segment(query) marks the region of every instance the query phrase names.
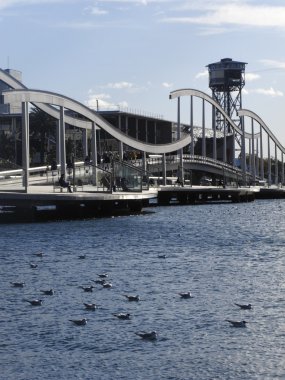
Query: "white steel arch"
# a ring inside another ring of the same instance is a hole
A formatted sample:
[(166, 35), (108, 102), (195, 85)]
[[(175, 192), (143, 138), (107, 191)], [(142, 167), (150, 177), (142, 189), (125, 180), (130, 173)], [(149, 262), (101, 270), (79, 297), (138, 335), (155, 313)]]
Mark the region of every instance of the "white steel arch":
[[(81, 103), (75, 100), (60, 94), (42, 90), (20, 89), (18, 90), (9, 90), (3, 91), (4, 103), (11, 103), (15, 102), (22, 103), (28, 102), (35, 103), (50, 104), (69, 109), (84, 116), (118, 140), (127, 145), (135, 149), (154, 154), (160, 154), (172, 152), (182, 148), (190, 143), (191, 139), (189, 135), (172, 143), (166, 144), (152, 144), (141, 142), (126, 135), (114, 127), (94, 111)], [(83, 128), (92, 129), (88, 125)]]

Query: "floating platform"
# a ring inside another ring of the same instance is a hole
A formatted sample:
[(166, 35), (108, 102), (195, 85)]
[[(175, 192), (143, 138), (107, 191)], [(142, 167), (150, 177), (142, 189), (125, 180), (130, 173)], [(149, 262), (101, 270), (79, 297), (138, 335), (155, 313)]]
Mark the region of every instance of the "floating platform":
[(267, 187), (261, 187), (259, 192), (256, 195), (256, 199), (284, 199), (285, 197), (285, 188), (281, 187), (271, 187), (265, 188)]
[(129, 193), (117, 192), (111, 193), (90, 191), (70, 193), (56, 193), (52, 192), (46, 187), (34, 187), (31, 192), (27, 193), (23, 191), (0, 191), (0, 223), (33, 222), (52, 220), (79, 219), (98, 217), (123, 215), (127, 215), (141, 212), (143, 207), (149, 206), (149, 200), (157, 197), (157, 190), (145, 191), (141, 193), (137, 193), (127, 192)]
[(175, 201), (182, 205), (189, 204), (203, 203), (214, 202), (232, 202), (236, 203), (241, 202), (249, 202), (254, 201), (259, 189), (253, 188), (228, 188), (199, 186), (195, 187), (191, 187), (185, 186), (183, 187), (173, 186), (159, 188), (158, 195), (158, 205), (168, 205)]

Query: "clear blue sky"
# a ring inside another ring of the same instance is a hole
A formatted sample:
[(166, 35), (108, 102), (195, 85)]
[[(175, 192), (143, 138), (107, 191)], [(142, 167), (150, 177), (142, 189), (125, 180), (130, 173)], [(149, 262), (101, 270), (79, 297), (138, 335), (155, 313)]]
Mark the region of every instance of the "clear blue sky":
[(24, 84), (28, 87), (58, 92), (94, 107), (98, 98), (100, 105), (120, 105), (144, 112), (161, 115), (170, 120), (176, 120), (176, 102), (168, 100), (170, 91), (182, 88), (192, 88), (209, 92), (206, 65), (227, 57), (246, 63), (246, 83), (243, 96), (243, 106), (257, 113), (285, 145), (285, 0), (71, 0), (0, 0), (1, 68), (9, 68), (22, 71)]

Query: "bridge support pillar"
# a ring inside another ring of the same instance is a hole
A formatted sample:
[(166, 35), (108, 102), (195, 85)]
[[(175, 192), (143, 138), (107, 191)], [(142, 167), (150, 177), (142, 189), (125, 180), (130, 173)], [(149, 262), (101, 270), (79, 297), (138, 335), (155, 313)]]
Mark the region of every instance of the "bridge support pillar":
[(163, 170), (163, 185), (165, 186), (167, 181), (166, 178), (166, 158), (164, 153), (163, 156), (162, 160)]
[(95, 122), (92, 122), (91, 142), (91, 147), (92, 165), (92, 184), (96, 186), (97, 182), (97, 149), (96, 130), (96, 126)]
[(64, 112), (64, 107), (62, 106), (60, 106), (60, 117), (59, 121), (60, 137), (60, 160), (61, 170), (61, 174), (65, 174), (66, 164), (66, 158), (65, 139), (65, 131)]
[(29, 182), (29, 117), (28, 106), (28, 102), (22, 102), (22, 157), (23, 179), (23, 185), (25, 188), (25, 192), (27, 193), (28, 192)]

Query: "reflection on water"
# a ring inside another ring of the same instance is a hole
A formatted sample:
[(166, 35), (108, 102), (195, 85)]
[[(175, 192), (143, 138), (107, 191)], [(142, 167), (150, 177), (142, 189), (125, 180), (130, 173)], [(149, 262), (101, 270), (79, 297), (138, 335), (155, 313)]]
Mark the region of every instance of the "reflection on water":
[[(82, 221), (35, 224), (1, 225), (0, 272), (1, 279), (0, 344), (1, 379), (176, 379), (285, 379), (284, 350), (285, 325), (284, 320), (285, 306), (284, 285), (285, 238), (284, 200), (238, 204), (157, 207), (145, 215)], [(137, 336), (135, 332), (156, 330), (159, 337), (154, 341), (146, 341)], [(108, 279), (114, 286), (106, 289), (95, 282), (101, 273), (108, 273)], [(231, 328), (226, 319), (248, 321), (248, 328)], [(23, 299), (43, 299), (43, 306), (32, 306)], [(112, 315), (122, 312), (131, 314), (130, 320), (121, 320)], [(69, 320), (87, 318), (86, 326), (76, 326)], [(242, 310), (234, 303), (252, 303), (252, 310)], [(124, 294), (141, 296), (138, 302), (129, 302)], [(194, 298), (182, 299), (178, 293), (190, 291)], [(94, 310), (86, 310), (84, 303), (95, 303), (99, 306)], [(11, 282), (24, 281), (24, 288), (12, 287)], [(55, 289), (54, 295), (45, 295), (41, 290)], [(85, 292), (82, 287), (94, 285), (93, 292)], [(33, 254), (43, 250), (42, 258)], [(31, 268), (30, 263), (38, 264), (36, 268)]]

